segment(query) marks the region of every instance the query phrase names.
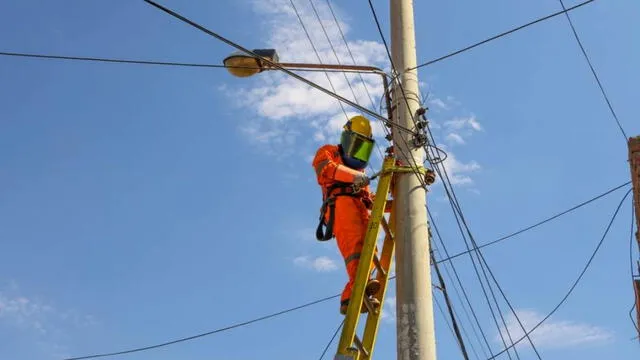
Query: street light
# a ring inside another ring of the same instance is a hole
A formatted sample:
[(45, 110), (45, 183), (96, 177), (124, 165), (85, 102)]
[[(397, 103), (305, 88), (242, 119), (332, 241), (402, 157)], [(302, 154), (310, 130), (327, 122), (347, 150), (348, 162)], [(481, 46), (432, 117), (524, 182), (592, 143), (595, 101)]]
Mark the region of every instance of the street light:
[[(223, 60), (223, 64), (231, 74), (237, 77), (249, 77), (266, 70), (277, 70), (279, 67), (305, 70), (338, 70), (362, 73), (378, 74), (382, 77), (389, 121), (392, 113), (390, 94), (388, 90), (388, 81), (387, 74), (379, 68), (370, 66), (331, 64), (284, 63), (280, 63), (276, 49), (255, 49), (251, 51), (259, 56), (258, 57), (239, 51), (232, 53)], [(272, 63), (278, 64), (278, 67), (272, 65)]]
[(256, 49), (252, 51), (261, 57), (255, 57), (240, 51), (237, 51), (231, 54), (222, 61), (224, 65), (232, 75), (239, 77), (248, 77), (256, 74), (268, 68), (268, 64), (263, 63), (262, 58), (265, 58), (274, 63), (278, 63), (278, 57), (277, 52), (273, 49)]

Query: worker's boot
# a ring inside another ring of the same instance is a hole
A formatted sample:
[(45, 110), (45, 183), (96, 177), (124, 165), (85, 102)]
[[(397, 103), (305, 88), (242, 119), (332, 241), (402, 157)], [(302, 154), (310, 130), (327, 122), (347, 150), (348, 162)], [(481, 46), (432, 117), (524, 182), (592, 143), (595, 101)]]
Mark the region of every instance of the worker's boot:
[[(368, 297), (369, 301), (373, 307), (374, 309), (378, 309), (381, 305), (379, 300), (374, 297)], [(349, 303), (348, 299), (341, 303), (340, 310), (341, 315), (346, 315)], [(363, 304), (361, 308), (361, 313), (366, 313), (369, 311), (368, 310), (367, 306)]]
[(366, 297), (367, 296), (373, 296), (373, 295), (377, 294), (380, 289), (381, 285), (379, 281), (375, 279), (370, 279), (367, 284), (365, 290)]

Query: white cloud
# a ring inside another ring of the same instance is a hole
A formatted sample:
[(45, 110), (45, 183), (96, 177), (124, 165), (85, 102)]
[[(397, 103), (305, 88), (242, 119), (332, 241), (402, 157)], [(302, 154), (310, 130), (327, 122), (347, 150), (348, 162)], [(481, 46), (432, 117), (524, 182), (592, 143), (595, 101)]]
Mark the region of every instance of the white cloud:
[(452, 184), (455, 185), (470, 185), (474, 183), (469, 174), (470, 173), (477, 171), (481, 169), (480, 165), (475, 161), (471, 161), (466, 163), (460, 162), (452, 152), (447, 151), (447, 157), (444, 162), (444, 166)]
[(465, 144), (465, 140), (459, 134), (455, 133), (449, 133), (446, 137), (447, 141), (448, 141), (453, 144), (461, 144), (459, 145)]
[(330, 272), (338, 269), (337, 263), (333, 260), (325, 256), (315, 257), (317, 258), (311, 258), (307, 256), (298, 256), (293, 261), (295, 265), (301, 267), (314, 270), (320, 272)]
[(437, 111), (444, 110), (449, 110), (450, 106), (443, 100), (439, 98), (433, 98), (428, 101), (429, 107), (431, 109), (433, 109)]
[(390, 323), (394, 323), (396, 319), (396, 297), (392, 296), (387, 296), (382, 308), (381, 319), (385, 321)]
[(70, 331), (85, 329), (98, 323), (91, 315), (84, 315), (75, 310), (63, 310), (35, 297), (21, 294), (16, 282), (11, 282), (8, 286), (0, 289), (0, 326), (7, 326), (18, 330), (44, 352), (54, 354), (58, 357), (67, 357), (68, 345), (64, 339), (68, 337)]
[(463, 118), (458, 117), (447, 121), (443, 124), (448, 128), (452, 130), (461, 130), (466, 129), (478, 131), (484, 130), (474, 115), (472, 115), (468, 117), (461, 117)]
[[(605, 343), (611, 341), (614, 336), (612, 332), (606, 329), (593, 325), (549, 318), (539, 327), (530, 334), (532, 340), (537, 347), (542, 348), (564, 348), (587, 345), (588, 344), (596, 345)], [(544, 316), (533, 310), (517, 310), (518, 318), (519, 318), (527, 332), (542, 320)], [(507, 320), (507, 327), (514, 341), (525, 335), (515, 316), (511, 313)], [(516, 346), (526, 347), (529, 343), (525, 339)], [(509, 339), (507, 333), (503, 327), (501, 331), (505, 339)], [(495, 340), (501, 342), (500, 338), (497, 334)]]

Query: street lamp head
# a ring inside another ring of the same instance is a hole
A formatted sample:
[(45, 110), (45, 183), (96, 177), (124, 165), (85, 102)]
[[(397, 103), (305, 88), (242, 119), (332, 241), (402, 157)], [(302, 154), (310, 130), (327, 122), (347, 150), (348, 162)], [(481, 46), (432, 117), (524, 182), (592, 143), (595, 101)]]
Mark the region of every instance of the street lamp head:
[(237, 51), (224, 58), (223, 63), (231, 74), (238, 77), (249, 77), (269, 68), (268, 63), (266, 65), (263, 59), (266, 59), (277, 64), (278, 60), (278, 56), (276, 50), (272, 49), (254, 49), (253, 51), (258, 57), (253, 56), (241, 51)]

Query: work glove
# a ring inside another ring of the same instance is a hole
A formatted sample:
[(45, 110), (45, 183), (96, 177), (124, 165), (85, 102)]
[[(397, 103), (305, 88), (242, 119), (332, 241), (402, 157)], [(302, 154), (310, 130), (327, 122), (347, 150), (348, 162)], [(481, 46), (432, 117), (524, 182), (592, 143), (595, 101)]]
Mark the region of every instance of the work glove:
[(354, 179), (353, 183), (355, 187), (360, 188), (361, 188), (369, 184), (370, 180), (364, 173), (360, 173), (354, 177)]

